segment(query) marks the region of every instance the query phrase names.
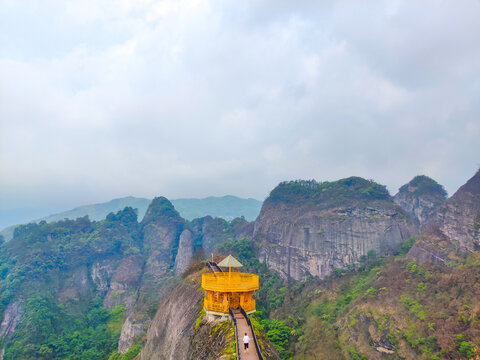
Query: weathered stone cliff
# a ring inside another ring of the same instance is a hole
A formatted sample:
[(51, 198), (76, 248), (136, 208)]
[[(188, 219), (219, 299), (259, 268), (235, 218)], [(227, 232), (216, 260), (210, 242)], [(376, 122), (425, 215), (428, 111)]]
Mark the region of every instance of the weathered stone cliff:
[(480, 170), (465, 184), (439, 209), (436, 220), (439, 227), (440, 231), (456, 245), (462, 253), (469, 253), (480, 250)]
[(23, 314), (23, 310), (24, 304), (22, 300), (18, 300), (8, 305), (4, 313), (3, 319), (0, 325), (0, 337), (4, 338), (8, 338), (12, 336)]
[(177, 275), (182, 273), (186, 270), (192, 259), (194, 250), (194, 243), (192, 234), (190, 230), (185, 230), (181, 233), (179, 241), (178, 250), (175, 260), (175, 272)]
[(446, 192), (441, 185), (432, 179), (426, 176), (417, 176), (408, 183), (402, 186), (394, 197), (394, 202), (403, 209), (417, 221), (420, 226), (424, 225), (434, 217), (436, 209), (446, 201)]
[(170, 294), (161, 300), (156, 314), (147, 333), (147, 340), (140, 357), (141, 360), (151, 360), (155, 359), (162, 360), (174, 360), (189, 359), (190, 347), (190, 337), (194, 331), (194, 325), (202, 305), (202, 292), (198, 291), (198, 284), (186, 283), (182, 283), (173, 289)]
[(440, 264), (445, 264), (450, 261), (457, 262), (464, 256), (480, 250), (480, 171), (478, 171), (466, 184), (459, 188), (455, 194), (451, 197), (432, 214), (431, 219), (427, 225), (421, 228), (421, 232), (416, 242), (409, 252), (408, 256), (416, 259), (423, 263), (428, 262)]
[(265, 201), (260, 214), (256, 221), (253, 235), (260, 248), (259, 258), (283, 277), (302, 280), (309, 275), (323, 277), (328, 274), (335, 268), (343, 267), (358, 260), (372, 250), (379, 254), (386, 254), (394, 251), (402, 241), (410, 236), (415, 230), (403, 210), (394, 204), (386, 189), (382, 186), (360, 178), (349, 178), (330, 183), (321, 183), (300, 181), (281, 184), (272, 191), (269, 198)]
[(145, 271), (145, 276), (150, 276), (152, 281), (158, 281), (171, 267), (174, 262), (176, 254), (171, 251), (178, 244), (179, 238), (186, 225), (185, 221), (178, 213), (167, 199), (163, 197), (158, 197), (153, 200), (146, 213), (141, 223), (144, 236), (144, 248), (148, 256)]

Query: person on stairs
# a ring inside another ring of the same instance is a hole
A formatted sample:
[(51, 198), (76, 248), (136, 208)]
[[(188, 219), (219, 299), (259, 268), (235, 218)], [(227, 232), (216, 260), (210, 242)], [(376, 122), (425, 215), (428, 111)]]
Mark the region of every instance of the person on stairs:
[(244, 350), (247, 354), (248, 352), (249, 343), (250, 339), (246, 332), (244, 338), (243, 336)]

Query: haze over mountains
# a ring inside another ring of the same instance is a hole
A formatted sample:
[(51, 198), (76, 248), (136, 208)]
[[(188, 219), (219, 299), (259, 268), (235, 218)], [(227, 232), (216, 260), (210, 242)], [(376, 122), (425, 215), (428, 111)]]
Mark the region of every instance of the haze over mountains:
[[(209, 215), (213, 217), (219, 217), (228, 220), (243, 216), (248, 221), (252, 221), (257, 217), (262, 205), (262, 202), (251, 198), (245, 199), (229, 195), (219, 197), (212, 196), (201, 199), (182, 199), (170, 200), (182, 217), (189, 220)], [(118, 211), (127, 207), (131, 207), (138, 210), (138, 217), (139, 221), (142, 219), (151, 201), (150, 199), (129, 196), (102, 203), (80, 206), (71, 210), (62, 212), (37, 219), (32, 219), (25, 223), (44, 221), (49, 222), (53, 222), (65, 219), (74, 219), (88, 215), (90, 220), (95, 221), (104, 219), (109, 213)], [(7, 241), (12, 238), (14, 229), (18, 224), (14, 224), (0, 231), (0, 233)]]

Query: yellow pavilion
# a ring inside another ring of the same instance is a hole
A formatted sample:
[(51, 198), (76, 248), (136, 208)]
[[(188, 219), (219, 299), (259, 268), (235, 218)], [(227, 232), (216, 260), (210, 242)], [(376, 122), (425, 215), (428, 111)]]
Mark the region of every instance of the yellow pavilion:
[(254, 291), (259, 289), (259, 279), (258, 275), (248, 273), (234, 272), (230, 271), (232, 267), (237, 268), (243, 266), (237, 259), (230, 255), (217, 264), (220, 267), (228, 267), (229, 272), (214, 272), (202, 274), (202, 288), (207, 291), (204, 300), (204, 307), (207, 314), (224, 316), (228, 314), (230, 308), (235, 309), (242, 307), (247, 314), (255, 312), (255, 300), (253, 299)]

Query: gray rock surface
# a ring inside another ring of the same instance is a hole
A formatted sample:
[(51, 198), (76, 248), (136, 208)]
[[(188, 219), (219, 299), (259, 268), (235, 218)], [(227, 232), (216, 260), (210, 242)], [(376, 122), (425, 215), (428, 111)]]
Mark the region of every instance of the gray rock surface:
[(436, 218), (436, 222), (441, 232), (452, 242), (458, 246), (460, 252), (467, 253), (480, 250), (480, 169), (476, 174), (451, 197), (447, 201), (439, 210)]
[(181, 233), (179, 241), (178, 250), (175, 260), (175, 274), (182, 274), (186, 270), (190, 263), (192, 259), (194, 250), (194, 243), (192, 234), (190, 230), (185, 230)]
[(143, 321), (138, 322), (134, 322), (130, 314), (126, 319), (122, 327), (121, 333), (118, 345), (118, 352), (122, 354), (126, 352), (134, 343), (135, 338), (144, 334), (146, 330), (151, 322), (150, 319), (146, 319)]
[(143, 262), (140, 256), (131, 255), (123, 259), (114, 272), (110, 284), (108, 291), (104, 299), (104, 306), (109, 309), (113, 309), (117, 306), (125, 306), (128, 313), (133, 307), (137, 298), (137, 291), (140, 284), (140, 280), (142, 273), (142, 268)]
[(296, 280), (304, 280), (307, 275), (322, 277), (329, 274), (334, 268), (339, 268), (358, 261), (362, 255), (366, 255), (371, 249), (380, 255), (393, 252), (403, 240), (407, 238), (415, 231), (415, 227), (410, 223), (401, 209), (397, 207), (390, 201), (372, 202), (366, 206), (315, 208), (307, 207), (294, 203), (272, 202), (267, 199), (255, 224), (254, 237), (260, 244), (259, 259), (265, 261), (268, 267), (280, 274), (284, 278), (292, 278)]
[(0, 337), (5, 338), (9, 338), (14, 332), (23, 314), (24, 306), (23, 301), (19, 300), (9, 304), (5, 310), (4, 313), (3, 319), (0, 325)]
[(91, 273), (90, 275), (92, 280), (96, 287), (96, 291), (102, 294), (106, 293), (108, 291), (109, 287), (110, 280), (113, 274), (114, 266), (114, 262), (108, 258), (107, 260), (99, 261), (94, 263), (91, 268)]
[(194, 325), (202, 305), (203, 292), (198, 291), (198, 285), (182, 283), (173, 290), (168, 296), (161, 300), (157, 312), (147, 333), (147, 341), (140, 355), (140, 360), (190, 360), (191, 345), (189, 340), (194, 331)]

